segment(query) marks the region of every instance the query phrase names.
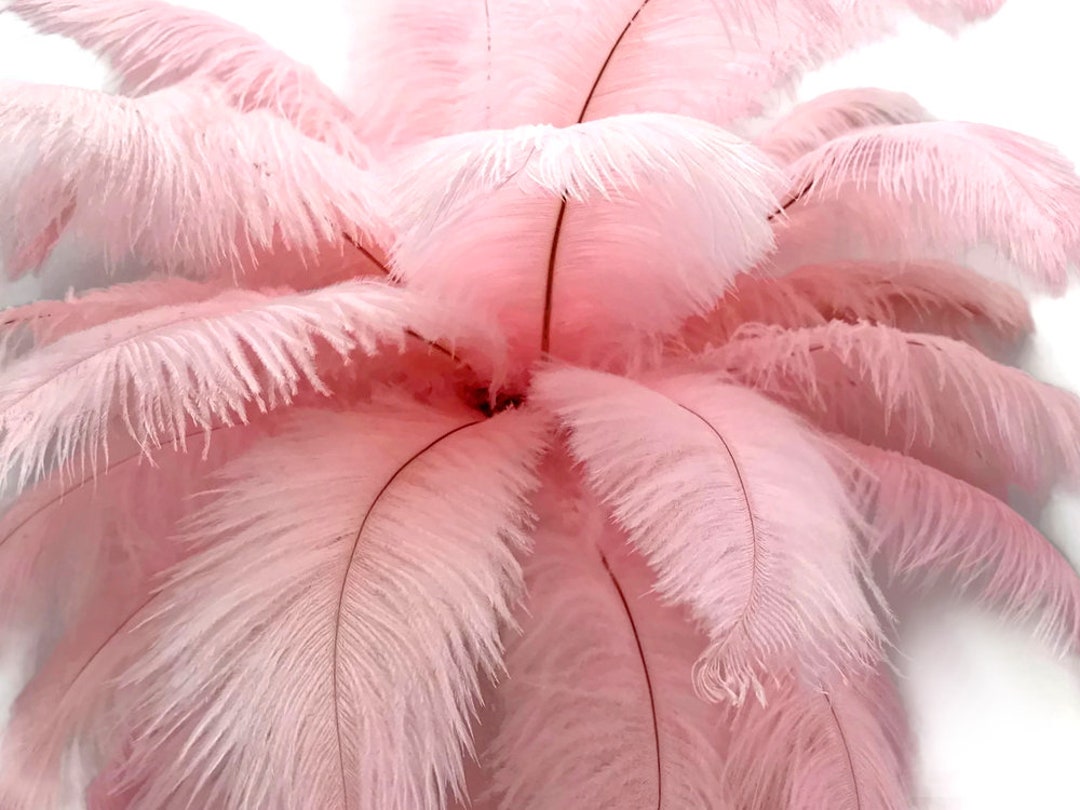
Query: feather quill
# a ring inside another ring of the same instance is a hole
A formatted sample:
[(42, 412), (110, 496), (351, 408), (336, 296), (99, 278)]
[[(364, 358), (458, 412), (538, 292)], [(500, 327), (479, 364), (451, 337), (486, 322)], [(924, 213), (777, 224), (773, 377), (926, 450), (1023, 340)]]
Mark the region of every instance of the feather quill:
[(748, 704), (740, 709), (733, 720), (731, 755), (726, 765), (727, 778), (740, 809), (748, 810), (908, 810), (912, 806), (910, 766), (905, 753), (909, 745), (899, 697), (887, 672), (882, 665), (875, 669), (864, 667), (829, 681), (811, 685), (789, 676), (772, 694), (768, 705)]
[[(133, 736), (119, 784), (133, 786), (132, 810), (215, 806), (224, 810), (266, 806), (434, 810), (459, 789), (479, 682), (500, 666), (499, 632), (521, 587), (516, 554), (525, 548), (526, 495), (535, 485), (534, 469), (544, 445), (543, 422), (524, 412), (506, 412), (489, 421), (397, 403), (350, 414), (298, 413), (292, 430), (261, 445), (229, 467), (217, 496), (189, 522), (185, 535), (197, 551), (172, 571), (157, 595), (131, 622), (127, 633), (102, 654), (117, 678), (113, 712)], [(72, 690), (61, 707), (58, 736), (65, 732), (64, 711), (78, 705), (79, 693)], [(276, 473), (286, 461), (292, 473), (285, 480)], [(214, 666), (186, 667), (191, 658)]]
[(524, 571), (528, 595), (522, 606), (521, 632), (508, 642), (507, 673), (496, 693), (500, 725), (486, 752), (499, 810), (547, 810), (558, 807), (598, 810), (729, 810), (721, 777), (724, 709), (704, 702), (693, 692), (692, 666), (705, 641), (681, 610), (663, 604), (652, 591), (653, 578), (641, 558), (628, 552), (625, 538), (609, 522), (608, 515), (573, 486), (568, 463), (548, 465), (536, 507), (540, 527)]
[(669, 115), (632, 115), (562, 128), (532, 127), (448, 137), (420, 147), (403, 160), (395, 189), (394, 222), (401, 225), (393, 259), (394, 270), (415, 290), (448, 303), (463, 319), (496, 318), (517, 360), (526, 363), (546, 350), (595, 358), (632, 352), (633, 344), (675, 327), (689, 314), (707, 309), (739, 270), (761, 258), (773, 243), (767, 216), (775, 207), (779, 177), (766, 159), (749, 144), (705, 122)]
[(860, 588), (861, 563), (857, 552), (851, 504), (821, 442), (797, 418), (749, 391), (693, 376), (653, 382), (649, 388), (624, 378), (583, 369), (551, 368), (536, 376), (531, 397), (557, 415), (570, 434), (569, 445), (593, 489), (610, 505), (617, 520), (657, 574), (657, 589), (666, 599), (686, 605), (711, 641), (698, 663), (694, 677), (702, 694), (739, 703), (751, 692), (762, 701), (770, 668), (793, 663), (815, 673), (873, 654), (879, 637), (876, 619)]

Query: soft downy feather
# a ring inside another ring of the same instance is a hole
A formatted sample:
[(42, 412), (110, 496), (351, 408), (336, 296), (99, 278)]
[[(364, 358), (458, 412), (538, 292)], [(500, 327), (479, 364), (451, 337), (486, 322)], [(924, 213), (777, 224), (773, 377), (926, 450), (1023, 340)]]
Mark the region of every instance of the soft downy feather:
[[(346, 414), (298, 412), (292, 431), (260, 445), (229, 468), (216, 496), (185, 528), (197, 552), (171, 571), (166, 583), (99, 659), (117, 681), (112, 696), (113, 727), (130, 729), (130, 747), (116, 786), (132, 786), (131, 810), (211, 806), (225, 810), (267, 806), (434, 810), (459, 789), (479, 684), (501, 666), (500, 634), (520, 589), (521, 572), (515, 555), (526, 548), (527, 494), (536, 485), (535, 468), (545, 443), (542, 419), (524, 412), (507, 412), (488, 420), (396, 402)], [(73, 690), (56, 713), (57, 738), (67, 731), (64, 720), (83, 695)]]
[[(856, 253), (890, 253), (895, 258), (924, 259), (931, 255), (947, 258), (986, 243), (1015, 265), (1020, 277), (1042, 288), (1059, 293), (1068, 281), (1068, 269), (1080, 255), (1080, 225), (1065, 214), (1080, 206), (1080, 184), (1069, 161), (1048, 145), (1019, 134), (985, 125), (931, 122), (865, 129), (836, 138), (800, 159), (792, 168), (792, 187), (798, 198), (787, 208), (790, 218), (780, 236), (779, 266), (784, 266), (788, 256), (798, 256), (802, 262), (859, 257)], [(841, 217), (838, 207), (849, 213)]]
[(380, 194), (370, 175), (263, 109), (241, 114), (226, 106), (212, 85), (188, 83), (132, 99), (73, 88), (9, 84), (0, 100), (0, 148), (19, 172), (3, 184), (0, 203), (14, 215), (0, 233), (7, 250), (6, 264), (11, 274), (30, 270), (42, 261), (57, 238), (67, 230), (103, 256), (106, 266), (112, 267), (132, 253), (153, 266), (195, 274), (226, 273), (252, 265), (262, 251), (281, 248), (311, 255), (328, 242), (340, 242), (347, 235), (370, 246), (389, 242)]
[[(18, 497), (0, 520), (0, 624), (6, 629), (35, 620), (43, 625), (35, 656), (36, 670), (15, 702), (0, 757), (0, 794), (6, 808), (70, 807), (92, 775), (84, 771), (87, 759), (50, 734), (57, 730), (56, 712), (71, 691), (82, 690), (80, 702), (71, 704), (65, 731), (73, 736), (86, 734), (92, 748), (110, 746), (111, 734), (98, 741), (94, 713), (104, 692), (93, 664), (98, 651), (126, 626), (131, 615), (147, 602), (157, 577), (184, 556), (186, 550), (171, 538), (176, 526), (198, 504), (192, 498), (208, 486), (212, 473), (275, 428), (272, 419), (258, 419), (252, 425), (212, 428), (204, 448), (183, 450), (178, 443), (148, 452), (131, 441), (116, 441), (120, 446), (106, 468), (70, 481), (55, 474)], [(186, 439), (197, 439), (204, 431), (192, 432)]]
[(655, 334), (676, 328), (686, 316), (709, 307), (738, 271), (759, 260), (772, 245), (772, 230), (767, 220), (783, 178), (753, 146), (707, 123), (677, 116), (646, 114), (615, 117), (565, 128), (531, 127), (453, 136), (426, 144), (403, 157), (397, 167), (393, 222), (402, 225), (393, 258), (394, 270), (418, 291), (443, 301), (464, 319), (497, 318), (516, 359), (524, 363), (547, 351), (602, 361), (614, 353), (629, 354)]
[[(558, 0), (541, 4), (524, 0), (506, 0), (496, 3), (461, 4), (456, 13), (437, 20), (447, 33), (437, 36), (428, 11), (416, 3), (397, 20), (412, 31), (382, 44), (375, 59), (380, 75), (391, 76), (392, 96), (418, 94), (442, 114), (443, 129), (420, 128), (431, 135), (533, 124), (567, 125), (626, 113), (649, 112), (683, 114), (724, 126), (764, 113), (780, 95), (790, 93), (803, 72), (888, 31), (893, 20), (910, 4), (949, 10), (963, 6), (968, 17), (975, 3), (935, 2), (908, 3), (889, 0), (853, 4), (839, 0), (693, 0), (684, 3), (671, 0)], [(447, 65), (452, 75), (470, 80), (448, 96), (442, 92)], [(421, 121), (431, 121), (431, 109), (415, 100), (412, 107), (422, 107)], [(379, 109), (379, 101), (358, 95), (358, 104)], [(421, 78), (438, 71), (441, 81), (429, 86)], [(933, 22), (952, 24), (938, 15)]]
[(1080, 451), (1074, 439), (1080, 429), (1080, 403), (1073, 394), (1040, 382), (1019, 370), (996, 363), (965, 342), (928, 334), (909, 334), (886, 326), (832, 322), (824, 326), (792, 330), (754, 325), (745, 326), (728, 344), (701, 357), (701, 363), (796, 408), (825, 427), (883, 447), (900, 450), (966, 480), (1003, 492), (1010, 484), (1041, 494), (1045, 486), (1063, 474), (1075, 481), (1080, 473)]
[(140, 445), (152, 447), (184, 433), (191, 424), (208, 429), (213, 423), (243, 421), (251, 410), (265, 411), (291, 402), (304, 387), (325, 393), (315, 359), (324, 346), (346, 359), (356, 355), (373, 355), (388, 346), (402, 349), (409, 329), (416, 328), (441, 337), (432, 308), (404, 291), (373, 281), (351, 281), (313, 292), (275, 295), (231, 289), (205, 301), (160, 307), (74, 333), (22, 358), (0, 374), (0, 478), (11, 473), (22, 483), (53, 466), (98, 464), (112, 416), (118, 419)]
[(900, 698), (884, 664), (873, 667), (861, 667), (827, 681), (809, 684), (791, 676), (771, 693), (768, 705), (746, 704), (733, 716), (731, 756), (726, 764), (727, 779), (739, 810), (910, 810), (913, 800), (907, 750), (910, 746)]
[(853, 88), (829, 92), (798, 105), (754, 140), (761, 149), (780, 163), (789, 164), (838, 137), (863, 128), (921, 122), (930, 119), (929, 113), (909, 95), (877, 88)]
[(1000, 610), (1007, 617), (1033, 626), (1039, 636), (1061, 651), (1080, 649), (1080, 577), (1066, 556), (1026, 520), (997, 498), (960, 480), (903, 455), (846, 440), (840, 445), (856, 459), (854, 488), (867, 520), (868, 555), (889, 579), (908, 586), (931, 587), (940, 580)]
[(966, 267), (940, 262), (897, 262), (852, 261), (803, 266), (782, 276), (743, 275), (710, 314), (690, 319), (672, 345), (678, 352), (696, 352), (728, 342), (743, 324), (758, 323), (793, 328), (823, 326), (833, 319), (853, 323), (861, 321), (895, 327), (905, 331), (938, 334), (973, 343), (981, 348), (1006, 350), (1015, 347), (1035, 329), (1028, 301), (1018, 290), (987, 278)]
[(650, 381), (650, 388), (622, 377), (581, 369), (552, 367), (536, 376), (531, 398), (556, 414), (568, 430), (570, 450), (584, 468), (590, 486), (605, 500), (633, 543), (656, 571), (658, 592), (669, 600), (686, 605), (710, 638), (694, 674), (700, 693), (741, 703), (749, 692), (764, 701), (767, 675), (775, 666), (794, 666), (820, 675), (875, 654), (880, 633), (872, 608), (861, 590), (862, 562), (858, 553), (853, 511), (841, 479), (831, 466), (826, 445), (793, 415), (751, 391), (697, 376)]
[(650, 112), (688, 114), (717, 124), (732, 120), (757, 103), (759, 86), (745, 87), (758, 77), (766, 89), (790, 55), (764, 52), (779, 47), (785, 33), (811, 29), (836, 16), (828, 0), (783, 0), (765, 3), (742, 0), (694, 0), (678, 3), (666, 0), (556, 0), (539, 4), (525, 0), (502, 0), (441, 8), (436, 18), (421, 2), (395, 3), (374, 22), (390, 18), (396, 25), (366, 58), (365, 69), (389, 79), (387, 97), (411, 96), (405, 121), (388, 127), (386, 100), (361, 91), (356, 100), (361, 110), (373, 110), (378, 134), (405, 145), (423, 135), (436, 136), (471, 130), (546, 124), (561, 126), (625, 113)]
[(159, 90), (192, 78), (210, 81), (220, 88), (230, 103), (242, 111), (265, 110), (283, 118), (306, 136), (325, 143), (361, 167), (369, 162), (369, 152), (357, 138), (355, 117), (343, 101), (321, 82), (310, 67), (298, 63), (242, 27), (205, 12), (155, 0), (3, 0), (0, 9), (13, 12), (43, 33), (64, 35), (105, 60), (119, 76), (119, 93), (136, 96)]
[(545, 483), (536, 503), (540, 527), (524, 571), (528, 595), (522, 605), (521, 631), (508, 641), (505, 672), (495, 696), (499, 724), (489, 750), (493, 810), (556, 810), (564, 807), (597, 810), (730, 810), (722, 781), (724, 708), (704, 702), (694, 692), (692, 674), (695, 659), (706, 642), (683, 610), (662, 603), (652, 591), (653, 575), (593, 499), (579, 492), (569, 460), (559, 459), (544, 470)]

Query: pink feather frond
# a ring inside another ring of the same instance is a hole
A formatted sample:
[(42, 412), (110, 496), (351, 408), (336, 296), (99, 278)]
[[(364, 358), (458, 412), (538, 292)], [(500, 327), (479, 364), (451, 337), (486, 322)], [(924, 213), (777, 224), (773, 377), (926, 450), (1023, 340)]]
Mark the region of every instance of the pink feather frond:
[(110, 420), (115, 417), (139, 444), (150, 448), (183, 435), (189, 424), (208, 429), (215, 423), (245, 421), (252, 410), (264, 411), (289, 404), (304, 386), (326, 393), (315, 361), (320, 348), (327, 347), (344, 357), (356, 354), (373, 355), (388, 345), (400, 349), (410, 328), (438, 337), (439, 316), (410, 294), (379, 282), (353, 281), (306, 293), (273, 295), (245, 290), (230, 290), (204, 301), (156, 308), (72, 334), (21, 359), (0, 373), (0, 476), (13, 473), (23, 483), (53, 466), (95, 465), (105, 449)]
[(811, 685), (792, 677), (771, 693), (768, 705), (748, 704), (740, 708), (733, 721), (731, 755), (725, 768), (736, 805), (746, 810), (907, 810), (912, 806), (912, 781), (907, 753), (910, 746), (899, 695), (883, 665), (877, 669), (859, 668), (841, 677)]
[(833, 322), (825, 326), (791, 330), (753, 325), (742, 328), (730, 343), (704, 356), (707, 365), (805, 412), (825, 427), (865, 441), (903, 451), (968, 480), (970, 475), (1000, 473), (1005, 481), (1035, 492), (1063, 475), (1075, 483), (1080, 472), (1080, 450), (1073, 438), (1080, 429), (1080, 403), (1074, 395), (1038, 381), (1020, 370), (996, 363), (965, 342), (928, 334), (909, 334), (886, 326)]
[(850, 209), (850, 217), (843, 217), (844, 228), (859, 233), (871, 247), (884, 248), (918, 260), (929, 255), (951, 255), (987, 242), (1017, 266), (1022, 276), (1048, 290), (1060, 292), (1068, 280), (1068, 271), (1080, 255), (1080, 224), (1070, 213), (1080, 208), (1080, 183), (1070, 162), (1053, 148), (1025, 136), (986, 125), (933, 122), (866, 129), (836, 138), (799, 160), (791, 169), (796, 200), (788, 209), (793, 237), (827, 242), (820, 233), (800, 232), (800, 210), (833, 203)]
[(410, 118), (395, 128), (400, 142), (423, 133), (432, 135), (534, 124), (563, 126), (628, 113), (647, 112), (685, 114), (721, 125), (761, 110), (761, 95), (822, 47), (820, 42), (842, 37), (831, 0), (783, 0), (779, 2), (749, 2), (745, 0), (589, 0), (556, 0), (540, 4), (526, 0), (506, 0), (496, 3), (458, 4), (433, 16), (431, 7), (419, 3), (393, 4), (389, 15), (398, 33), (371, 55), (376, 75), (389, 77), (392, 92), (382, 99), (364, 93), (358, 100), (361, 109), (373, 109), (377, 123), (390, 119), (387, 98), (417, 94), (421, 100), (432, 99), (432, 108), (414, 101), (403, 109)]
[(874, 88), (855, 88), (830, 92), (799, 105), (755, 139), (755, 143), (766, 153), (782, 164), (789, 164), (836, 138), (867, 127), (886, 126), (922, 122), (930, 119), (929, 113), (908, 94)]
[[(228, 468), (218, 496), (195, 515), (186, 532), (197, 553), (175, 569), (136, 624), (143, 652), (127, 664), (116, 690), (135, 736), (123, 779), (138, 789), (132, 808), (178, 810), (194, 804), (234, 810), (265, 806), (349, 808), (353, 810), (437, 810), (461, 788), (463, 751), (468, 751), (480, 682), (501, 669), (501, 636), (522, 586), (518, 554), (526, 550), (527, 496), (537, 483), (535, 470), (546, 441), (543, 419), (520, 410), (477, 421), (468, 412), (446, 413), (402, 402), (346, 414), (299, 413), (291, 431), (260, 446)], [(204, 779), (216, 762), (229, 764), (214, 782)], [(192, 654), (214, 666), (187, 670)]]
[(31, 85), (7, 85), (0, 99), (0, 148), (19, 172), (0, 188), (0, 204), (14, 215), (0, 233), (12, 272), (30, 270), (43, 258), (38, 243), (42, 234), (65, 229), (101, 253), (108, 268), (133, 254), (152, 266), (192, 274), (225, 273), (252, 265), (261, 251), (283, 248), (313, 255), (324, 243), (339, 243), (346, 235), (368, 244), (389, 243), (381, 196), (370, 174), (263, 110), (242, 114), (225, 107), (212, 86), (184, 84), (132, 100), (74, 88)]
[(880, 564), (886, 575), (907, 584), (925, 588), (942, 581), (1001, 610), (1006, 616), (1034, 626), (1039, 636), (1063, 650), (1075, 650), (1080, 642), (1080, 577), (1065, 554), (1004, 502), (969, 484), (898, 453), (847, 441), (840, 445), (853, 455), (863, 471), (856, 486), (867, 520), (870, 558)]
[(1027, 298), (1011, 286), (987, 278), (966, 267), (940, 262), (887, 262), (855, 261), (803, 266), (781, 277), (742, 276), (711, 313), (688, 320), (674, 345), (681, 350), (701, 351), (728, 341), (744, 323), (758, 323), (794, 328), (822, 326), (833, 319), (853, 323), (864, 321), (914, 332), (939, 334), (980, 345), (1013, 347), (1035, 329)]
[(570, 433), (569, 444), (592, 488), (606, 501), (633, 544), (656, 571), (658, 591), (669, 601), (686, 605), (711, 640), (694, 673), (699, 690), (710, 698), (742, 702), (750, 691), (763, 701), (768, 670), (791, 661), (815, 673), (875, 654), (879, 631), (872, 609), (860, 589), (862, 562), (857, 552), (852, 507), (822, 443), (799, 419), (751, 391), (693, 376), (658, 381), (648, 387), (621, 377), (575, 368), (552, 368), (537, 376), (532, 394), (536, 402), (556, 413)]
[(695, 694), (692, 675), (695, 660), (708, 640), (695, 631), (683, 611), (663, 604), (652, 591), (653, 576), (639, 556), (629, 553), (625, 538), (611, 525), (605, 512), (567, 483), (574, 479), (568, 463), (549, 466), (536, 506), (541, 527), (524, 570), (528, 595), (522, 604), (521, 632), (507, 641), (506, 674), (496, 691), (497, 725), (489, 750), (481, 752), (489, 765), (499, 810), (547, 810), (555, 807), (600, 810), (643, 810), (660, 807), (688, 810), (729, 810), (722, 778), (724, 708), (704, 702)]
[(212, 14), (156, 0), (7, 0), (5, 7), (44, 33), (67, 36), (85, 49), (105, 59), (119, 77), (119, 91), (125, 95), (142, 95), (192, 79), (213, 82), (231, 103), (242, 111), (265, 110), (283, 118), (305, 135), (326, 144), (361, 167), (371, 160), (367, 149), (358, 139), (356, 118), (342, 100), (326, 87), (310, 67), (300, 64), (249, 31)]
[(778, 173), (752, 145), (704, 122), (672, 115), (645, 114), (616, 117), (560, 129), (542, 126), (452, 136), (425, 144), (403, 157), (397, 176), (393, 221), (401, 226), (392, 265), (411, 287), (449, 304), (463, 319), (495, 318), (521, 362), (537, 358), (549, 337), (552, 351), (595, 359), (625, 354), (654, 335), (675, 329), (690, 313), (706, 311), (739, 271), (759, 260), (774, 244), (767, 217), (777, 206)]

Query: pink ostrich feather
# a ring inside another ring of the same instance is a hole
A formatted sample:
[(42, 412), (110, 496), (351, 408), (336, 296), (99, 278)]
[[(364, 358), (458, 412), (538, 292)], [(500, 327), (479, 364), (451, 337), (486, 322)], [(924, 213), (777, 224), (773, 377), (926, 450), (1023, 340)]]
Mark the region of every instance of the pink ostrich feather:
[[(1080, 249), (1080, 179), (1053, 147), (990, 126), (936, 120), (908, 95), (872, 88), (839, 91), (781, 111), (803, 74), (917, 15), (949, 32), (995, 13), (1001, 0), (488, 0), (472, 3), (378, 0), (359, 10), (369, 45), (355, 55), (356, 90), (340, 99), (308, 67), (216, 16), (153, 0), (6, 0), (0, 9), (98, 54), (114, 72), (116, 93), (15, 84), (0, 99), (0, 246), (8, 275), (38, 270), (61, 241), (80, 247), (101, 284), (0, 312), (0, 476), (7, 481), (0, 523), (0, 629), (30, 635), (28, 674), (0, 740), (0, 805), (7, 810), (295, 810), (902, 810), (914, 806), (913, 741), (894, 684), (895, 591), (937, 585), (1025, 624), (1062, 655), (1080, 644), (1080, 579), (1065, 556), (1007, 502), (1018, 489), (1035, 505), (1057, 484), (1080, 484), (1080, 400), (1001, 362), (1034, 328), (1023, 288), (1064, 290)], [(1012, 275), (963, 261), (964, 250), (989, 245)]]

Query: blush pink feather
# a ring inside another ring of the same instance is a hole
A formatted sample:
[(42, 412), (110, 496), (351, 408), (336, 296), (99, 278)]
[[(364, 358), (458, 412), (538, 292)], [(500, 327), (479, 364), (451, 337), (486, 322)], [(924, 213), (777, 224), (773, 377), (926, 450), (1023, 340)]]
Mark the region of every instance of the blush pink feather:
[[(0, 743), (0, 806), (7, 810), (463, 810), (903, 810), (914, 805), (913, 746), (888, 659), (897, 622), (887, 603), (900, 589), (943, 584), (1035, 630), (1065, 655), (1080, 644), (1080, 579), (1067, 559), (1006, 501), (1017, 490), (1035, 504), (1057, 484), (1080, 485), (1080, 401), (1001, 362), (1033, 328), (1022, 287), (1063, 290), (1080, 251), (1080, 178), (1052, 147), (987, 125), (936, 121), (909, 96), (868, 87), (831, 94), (782, 111), (804, 73), (916, 15), (949, 31), (995, 13), (1002, 0), (488, 0), (472, 3), (376, 0), (360, 10), (370, 46), (355, 53), (356, 91), (340, 99), (307, 67), (214, 15), (155, 0), (5, 0), (0, 11), (76, 41), (112, 67), (117, 93), (10, 84), (0, 98), (0, 250), (9, 276), (40, 269), (60, 242), (76, 244), (101, 275), (65, 296), (0, 313), (0, 475), (7, 481), (0, 525), (0, 624), (5, 638), (29, 634), (27, 676)], [(1011, 269), (1010, 282), (962, 259), (963, 251), (988, 244)], [(136, 276), (108, 284), (121, 264)]]

